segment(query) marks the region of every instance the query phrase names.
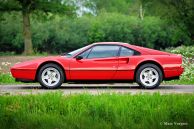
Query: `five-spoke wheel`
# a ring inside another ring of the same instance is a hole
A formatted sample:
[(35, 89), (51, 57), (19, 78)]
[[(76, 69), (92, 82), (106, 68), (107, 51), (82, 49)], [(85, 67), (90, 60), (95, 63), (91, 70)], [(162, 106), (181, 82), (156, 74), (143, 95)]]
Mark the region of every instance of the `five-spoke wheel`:
[(38, 79), (41, 85), (45, 88), (49, 88), (51, 89), (56, 88), (62, 85), (62, 84), (64, 80), (64, 76), (63, 71), (59, 66), (55, 64), (50, 63), (48, 64), (47, 64), (41, 67), (38, 73)]
[(153, 64), (146, 64), (142, 65), (137, 71), (136, 74), (136, 81), (141, 87), (150, 89), (155, 88), (159, 86), (162, 80), (162, 72), (158, 66)]

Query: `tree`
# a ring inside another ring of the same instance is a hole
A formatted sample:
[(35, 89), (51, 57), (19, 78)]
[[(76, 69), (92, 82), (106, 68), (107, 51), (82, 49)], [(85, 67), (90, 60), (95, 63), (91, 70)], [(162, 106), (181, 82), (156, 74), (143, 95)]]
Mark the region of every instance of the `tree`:
[(24, 53), (25, 55), (29, 55), (33, 53), (33, 48), (31, 36), (30, 21), (30, 14), (32, 13), (37, 14), (42, 13), (42, 12), (47, 14), (50, 13), (60, 13), (64, 14), (71, 15), (75, 13), (75, 9), (73, 5), (68, 5), (67, 1), (65, 0), (0, 0), (0, 11), (2, 12), (19, 11), (22, 13), (23, 21), (23, 30), (24, 44), (25, 48), (24, 49)]
[(189, 36), (194, 42), (194, 21), (193, 23), (194, 19), (194, 1), (192, 0), (160, 0), (161, 4), (163, 4), (163, 6), (167, 6), (168, 8), (167, 12), (168, 11), (172, 12), (170, 13), (166, 12), (167, 15), (165, 15), (169, 18), (180, 27), (186, 30)]
[(89, 0), (94, 3), (95, 7), (96, 10), (94, 12), (106, 11), (107, 12), (114, 12), (129, 15), (133, 16), (137, 16), (142, 20), (143, 20), (145, 12), (146, 12), (146, 15), (149, 15), (149, 12), (150, 8), (153, 8), (154, 1), (156, 4), (155, 0)]
[(96, 11), (94, 11), (98, 14), (100, 12), (104, 12), (102, 11), (109, 12), (115, 12), (125, 14), (129, 14), (129, 4), (130, 4), (132, 0), (90, 0), (94, 3)]

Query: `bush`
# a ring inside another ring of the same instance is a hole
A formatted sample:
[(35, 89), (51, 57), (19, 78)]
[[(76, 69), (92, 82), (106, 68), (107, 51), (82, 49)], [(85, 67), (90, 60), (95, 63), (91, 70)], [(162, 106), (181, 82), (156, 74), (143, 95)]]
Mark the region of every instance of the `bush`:
[(194, 57), (194, 45), (192, 46), (180, 46), (176, 48), (167, 48), (165, 51), (177, 54), (180, 54), (185, 57), (189, 57), (187, 58), (192, 57), (190, 58)]
[(7, 14), (7, 13), (3, 15), (0, 20), (0, 52), (11, 52), (22, 53), (24, 49), (23, 46), (24, 48), (22, 33), (22, 16), (17, 13), (11, 13)]
[[(103, 13), (96, 16), (84, 16), (76, 18), (69, 18), (65, 16), (56, 16), (52, 19), (43, 21), (38, 21), (34, 19), (31, 20), (32, 36), (33, 43), (35, 52), (59, 53), (73, 50), (83, 46), (94, 42), (109, 41), (116, 41), (125, 42), (142, 46), (149, 47), (157, 49), (163, 49), (167, 47), (176, 46), (183, 44), (188, 45), (192, 43), (189, 37), (180, 29), (157, 17), (151, 17), (149, 16), (145, 17), (143, 21), (136, 17), (130, 16), (114, 13)], [(4, 14), (3, 17), (4, 20), (1, 20), (0, 25), (1, 29), (0, 38), (0, 44), (1, 46), (0, 51), (13, 51), (20, 54), (23, 50), (23, 45), (21, 17), (19, 14), (15, 13), (11, 15), (9, 14)]]

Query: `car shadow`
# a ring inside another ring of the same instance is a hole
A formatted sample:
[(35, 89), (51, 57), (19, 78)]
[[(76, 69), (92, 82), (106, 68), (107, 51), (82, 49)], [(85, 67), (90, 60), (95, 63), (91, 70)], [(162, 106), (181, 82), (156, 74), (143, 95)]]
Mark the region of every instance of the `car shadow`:
[[(115, 87), (114, 85), (112, 86), (107, 84), (107, 86), (91, 85), (93, 86), (82, 86), (78, 85), (74, 84), (76, 85), (66, 86), (68, 85), (63, 85), (59, 88), (55, 89), (46, 89), (40, 86), (41, 85), (30, 86), (32, 85), (26, 86), (27, 85), (23, 86), (17, 87), (17, 89), (37, 89), (42, 90), (40, 89), (47, 90), (60, 90), (61, 88), (61, 90), (65, 89), (63, 90), (68, 89), (73, 89), (71, 90), (76, 89), (74, 90), (79, 89), (132, 89), (147, 90), (155, 90), (153, 89), (144, 89), (138, 86), (139, 85), (125, 86), (120, 85), (122, 86), (116, 85)], [(177, 86), (173, 86), (164, 85), (160, 86), (157, 88), (155, 88), (159, 90), (174, 89), (178, 89), (181, 87)], [(83, 85), (85, 85), (84, 83)], [(188, 89), (188, 86), (187, 87)]]
[[(138, 86), (80, 86), (72, 85), (70, 86), (62, 86), (56, 89), (52, 89), (53, 90), (62, 89), (142, 89)], [(51, 89), (46, 89), (40, 86), (32, 86), (28, 85), (30, 86), (22, 86), (18, 88), (21, 89), (38, 89), (51, 90)]]

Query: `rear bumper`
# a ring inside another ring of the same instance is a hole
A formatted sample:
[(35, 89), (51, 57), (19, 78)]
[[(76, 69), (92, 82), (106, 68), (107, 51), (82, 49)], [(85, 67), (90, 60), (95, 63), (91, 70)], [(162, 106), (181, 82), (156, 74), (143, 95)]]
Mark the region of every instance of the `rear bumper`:
[(179, 80), (180, 78), (180, 76), (176, 76), (174, 77), (166, 78), (163, 80), (167, 81), (174, 80)]
[(173, 69), (164, 70), (165, 78), (165, 80), (171, 79), (169, 80), (178, 79), (179, 79), (179, 76), (184, 72), (184, 68), (181, 66), (182, 67), (172, 68)]

